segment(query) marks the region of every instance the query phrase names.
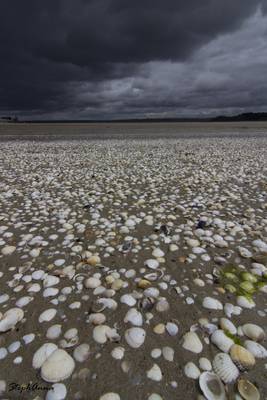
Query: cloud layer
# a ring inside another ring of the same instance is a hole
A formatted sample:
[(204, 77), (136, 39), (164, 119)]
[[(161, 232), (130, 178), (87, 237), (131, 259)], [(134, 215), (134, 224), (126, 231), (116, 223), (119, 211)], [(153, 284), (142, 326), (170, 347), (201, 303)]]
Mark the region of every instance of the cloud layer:
[(267, 110), (267, 86), (264, 75), (267, 64), (267, 21), (265, 0), (218, 0), (188, 1), (170, 0), (145, 0), (138, 2), (127, 0), (28, 0), (24, 2), (17, 0), (2, 0), (0, 4), (0, 45), (1, 51), (0, 74), (0, 114), (15, 113), (26, 118), (108, 118), (201, 115), (240, 111)]

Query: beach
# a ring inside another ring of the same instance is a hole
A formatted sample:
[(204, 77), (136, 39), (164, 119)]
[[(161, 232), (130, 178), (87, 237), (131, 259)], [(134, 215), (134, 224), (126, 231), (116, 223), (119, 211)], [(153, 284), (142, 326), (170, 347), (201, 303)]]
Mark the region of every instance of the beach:
[(149, 400), (212, 399), (245, 399), (252, 393), (251, 400), (267, 398), (267, 299), (267, 123), (179, 123), (21, 124), (0, 124), (0, 399)]

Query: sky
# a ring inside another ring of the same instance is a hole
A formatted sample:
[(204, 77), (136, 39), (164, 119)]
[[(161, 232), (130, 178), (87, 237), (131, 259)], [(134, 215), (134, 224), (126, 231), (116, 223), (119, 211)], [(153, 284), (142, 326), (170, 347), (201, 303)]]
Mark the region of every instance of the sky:
[(267, 0), (26, 0), (0, 0), (0, 115), (16, 115), (21, 119), (102, 119), (139, 118), (200, 117), (247, 112), (267, 112)]

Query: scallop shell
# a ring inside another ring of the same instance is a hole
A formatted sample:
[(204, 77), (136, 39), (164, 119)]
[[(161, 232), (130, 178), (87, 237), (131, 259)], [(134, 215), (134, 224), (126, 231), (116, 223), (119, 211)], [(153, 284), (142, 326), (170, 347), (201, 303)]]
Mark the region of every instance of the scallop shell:
[(232, 339), (225, 335), (224, 331), (222, 330), (216, 330), (211, 336), (211, 340), (213, 344), (214, 344), (222, 351), (226, 353), (228, 353), (231, 347), (234, 343), (234, 342)]
[(226, 395), (225, 391), (224, 386), (220, 379), (216, 374), (209, 372), (204, 372), (200, 375), (199, 380), (199, 384), (202, 391), (204, 395), (207, 400), (226, 400)]
[(241, 396), (246, 400), (260, 400), (260, 394), (258, 390), (250, 381), (243, 379), (239, 379), (238, 384), (238, 390)]
[(246, 340), (244, 343), (244, 347), (250, 352), (254, 355), (255, 358), (266, 358), (267, 356), (267, 351), (265, 348), (265, 347), (258, 343), (250, 340)]
[(144, 343), (146, 334), (145, 330), (141, 328), (131, 328), (127, 330), (126, 329), (125, 336), (126, 342), (133, 348), (139, 348)]
[(233, 362), (228, 354), (222, 353), (218, 353), (214, 358), (213, 363), (213, 367), (214, 371), (220, 378), (223, 382), (227, 384), (235, 381), (239, 375), (239, 371), (235, 364)]
[(249, 323), (242, 325), (242, 329), (245, 335), (254, 341), (258, 342), (263, 340), (265, 337), (265, 333), (263, 329), (259, 326), (255, 324)]
[(230, 355), (233, 361), (241, 371), (252, 368), (255, 364), (255, 359), (253, 355), (253, 354), (243, 347), (239, 345), (234, 344), (231, 348), (230, 351)]

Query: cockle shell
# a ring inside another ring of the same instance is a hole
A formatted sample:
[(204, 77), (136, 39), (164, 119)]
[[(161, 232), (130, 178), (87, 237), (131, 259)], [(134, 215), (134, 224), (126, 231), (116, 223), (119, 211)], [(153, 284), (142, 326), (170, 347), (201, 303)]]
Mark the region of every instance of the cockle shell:
[(75, 367), (75, 363), (73, 359), (66, 351), (61, 349), (57, 349), (50, 355), (42, 365), (41, 370), (41, 375), (44, 380), (48, 382), (54, 383), (55, 382), (59, 382), (68, 378), (72, 373)]
[(239, 371), (235, 364), (233, 362), (228, 354), (222, 353), (218, 353), (214, 358), (213, 363), (212, 363), (214, 371), (220, 378), (223, 382), (227, 384), (235, 381), (239, 375)]
[(88, 321), (93, 324), (96, 325), (100, 325), (105, 323), (106, 319), (105, 315), (102, 313), (93, 313), (89, 315)]
[(216, 374), (209, 372), (204, 372), (200, 375), (199, 380), (199, 384), (201, 389), (207, 400), (226, 400), (226, 395), (224, 387), (220, 379)]
[(50, 355), (56, 350), (58, 349), (58, 346), (53, 343), (46, 343), (42, 345), (34, 354), (32, 362), (32, 365), (34, 369), (39, 369)]
[(87, 288), (94, 289), (100, 286), (101, 284), (101, 283), (100, 279), (93, 277), (89, 277), (91, 278), (86, 279), (84, 285)]
[(12, 308), (5, 312), (0, 321), (0, 332), (5, 332), (13, 328), (17, 323), (23, 319), (24, 315), (24, 313), (22, 309), (18, 308)]
[(257, 388), (249, 381), (245, 379), (239, 379), (238, 384), (238, 390), (241, 396), (246, 400), (260, 400), (260, 394)]
[(244, 334), (252, 340), (257, 342), (262, 341), (265, 337), (265, 333), (263, 329), (259, 326), (255, 324), (249, 323), (242, 325), (242, 329), (244, 333)]
[(266, 358), (267, 356), (267, 351), (265, 348), (265, 347), (258, 343), (250, 340), (246, 340), (244, 343), (244, 347), (251, 353), (253, 354), (255, 358)]
[(211, 336), (211, 340), (213, 344), (214, 344), (222, 351), (226, 353), (228, 353), (231, 347), (234, 343), (234, 342), (232, 339), (225, 335), (224, 331), (222, 330), (216, 330)]
[(244, 371), (251, 368), (255, 365), (255, 359), (253, 355), (253, 354), (243, 347), (239, 345), (234, 344), (231, 348), (230, 351), (230, 355), (233, 361), (241, 371)]
[(133, 348), (139, 348), (144, 343), (145, 339), (146, 333), (144, 329), (135, 327), (136, 328), (131, 328), (127, 330), (126, 329), (125, 336), (126, 342)]
[(131, 308), (127, 313), (124, 319), (125, 324), (126, 323), (129, 322), (133, 325), (138, 326), (142, 326), (143, 322), (143, 318), (141, 313), (136, 309), (135, 308)]

